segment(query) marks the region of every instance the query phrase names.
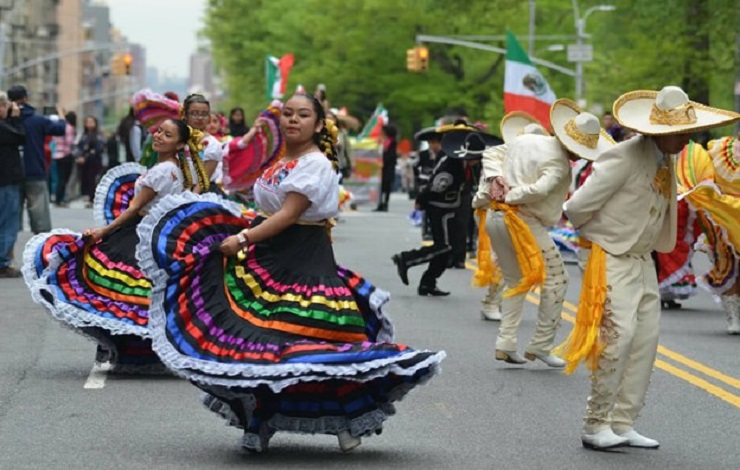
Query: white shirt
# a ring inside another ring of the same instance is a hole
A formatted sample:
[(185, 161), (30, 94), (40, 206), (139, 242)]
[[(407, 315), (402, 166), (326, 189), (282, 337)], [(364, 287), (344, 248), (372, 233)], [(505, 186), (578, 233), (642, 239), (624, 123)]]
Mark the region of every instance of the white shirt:
[(339, 186), (338, 175), (327, 157), (319, 152), (311, 152), (291, 161), (279, 161), (265, 171), (257, 181), (254, 187), (255, 202), (258, 208), (268, 213), (274, 213), (280, 210), (289, 192), (294, 192), (304, 195), (311, 203), (308, 209), (301, 215), (300, 220), (307, 222), (316, 222), (336, 217), (339, 211)]
[(167, 195), (182, 192), (184, 179), (181, 171), (178, 165), (168, 160), (167, 162), (159, 163), (150, 169), (136, 180), (134, 191), (137, 196), (143, 187), (150, 187), (156, 194), (155, 198), (142, 208), (142, 211), (148, 211), (158, 202)]

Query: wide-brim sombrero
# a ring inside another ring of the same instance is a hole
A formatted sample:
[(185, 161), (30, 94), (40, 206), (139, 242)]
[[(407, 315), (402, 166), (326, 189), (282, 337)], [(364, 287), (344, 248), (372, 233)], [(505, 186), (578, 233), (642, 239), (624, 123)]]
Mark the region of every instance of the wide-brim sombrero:
[(417, 141), (440, 140), (442, 136), (437, 131), (437, 127), (428, 127), (423, 129), (422, 129), (415, 134), (414, 137)]
[(442, 136), (441, 146), (446, 155), (452, 158), (470, 160), (482, 158), (482, 154), (487, 148), (503, 144), (503, 141), (497, 136), (483, 132), (474, 126), (459, 124), (454, 125), (449, 125), (441, 126), (436, 129)]
[[(593, 161), (602, 153), (615, 145), (613, 138), (602, 128), (597, 118), (589, 113), (585, 113), (576, 103), (569, 99), (562, 98), (555, 101), (550, 109), (550, 119), (554, 134), (563, 146), (576, 155), (586, 160)], [(598, 135), (596, 132), (588, 134), (580, 131), (575, 124), (575, 120), (580, 115), (587, 115), (591, 120), (592, 126), (595, 119), (594, 130), (598, 125)]]
[(680, 106), (670, 110), (661, 112), (655, 106), (659, 94), (668, 88), (683, 92), (677, 87), (667, 87), (660, 91), (641, 90), (625, 93), (614, 102), (613, 109), (613, 114), (616, 120), (624, 127), (646, 135), (667, 135), (691, 133), (713, 128), (726, 126), (740, 119), (740, 114), (730, 111), (712, 107), (688, 100)]
[[(501, 136), (504, 142), (509, 143), (513, 141), (518, 136), (524, 133), (540, 133), (543, 135), (550, 135), (548, 131), (540, 124), (538, 120), (528, 113), (521, 111), (514, 111), (505, 115), (502, 119), (500, 125)], [(528, 132), (524, 130), (529, 126), (532, 126), (527, 129), (535, 130), (535, 125), (540, 127), (534, 132)]]

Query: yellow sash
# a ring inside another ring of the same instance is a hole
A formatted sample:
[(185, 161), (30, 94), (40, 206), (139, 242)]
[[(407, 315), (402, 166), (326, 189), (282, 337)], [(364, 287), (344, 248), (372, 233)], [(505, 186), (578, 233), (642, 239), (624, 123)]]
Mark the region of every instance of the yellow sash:
[(552, 353), (564, 359), (567, 363), (565, 374), (573, 373), (581, 361), (585, 361), (589, 369), (593, 371), (598, 367), (599, 359), (604, 347), (603, 343), (600, 339), (600, 327), (607, 297), (606, 270), (606, 252), (597, 244), (593, 243), (583, 276), (578, 309), (574, 327), (564, 342), (554, 349)]
[(491, 203), (491, 209), (504, 211), (504, 221), (511, 238), (517, 260), (522, 276), (520, 283), (516, 286), (509, 287), (504, 294), (504, 298), (526, 293), (544, 282), (546, 276), (543, 255), (529, 227), (517, 214), (517, 207), (495, 201)]
[(486, 287), (492, 285), (499, 285), (502, 281), (502, 274), (498, 264), (493, 264), (491, 256), (491, 251), (492, 247), (490, 239), (486, 230), (485, 223), (487, 215), (487, 209), (476, 209), (476, 214), (478, 218), (478, 238), (477, 261), (477, 268), (471, 282), (474, 287)]

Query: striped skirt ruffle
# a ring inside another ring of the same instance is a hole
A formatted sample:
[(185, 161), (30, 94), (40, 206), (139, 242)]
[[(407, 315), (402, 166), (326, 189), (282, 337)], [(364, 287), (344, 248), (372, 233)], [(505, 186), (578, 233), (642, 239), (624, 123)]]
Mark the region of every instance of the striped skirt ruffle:
[(153, 284), (150, 326), (154, 348), (166, 366), (207, 392), (206, 404), (235, 426), (245, 429), (245, 446), (262, 442), (276, 431), (336, 434), (347, 429), (355, 436), (371, 434), (381, 428), (384, 420), (393, 413), (393, 403), (435, 374), (445, 353), (412, 349), (393, 342), (393, 326), (384, 312), (389, 296), (357, 274), (335, 264), (330, 240), (323, 226), (294, 225), (272, 239), (251, 246), (246, 256), (225, 258), (217, 249), (223, 239), (251, 224), (217, 197), (183, 194), (166, 198), (140, 223), (138, 256)]

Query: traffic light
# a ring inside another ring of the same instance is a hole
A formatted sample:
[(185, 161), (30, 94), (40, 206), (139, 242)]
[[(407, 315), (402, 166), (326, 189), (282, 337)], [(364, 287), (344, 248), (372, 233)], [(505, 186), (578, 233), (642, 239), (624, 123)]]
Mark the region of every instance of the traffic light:
[(416, 48), (416, 52), (418, 67), (418, 71), (422, 72), (428, 70), (428, 62), (429, 52), (426, 47), (421, 46)]
[(131, 75), (131, 67), (133, 59), (131, 54), (130, 53), (126, 53), (123, 57), (123, 59), (125, 75)]
[(428, 68), (428, 64), (429, 52), (427, 48), (422, 46), (419, 46), (412, 49), (407, 50), (407, 70), (411, 72), (417, 72), (417, 73), (426, 71)]
[(411, 72), (419, 72), (419, 62), (416, 48), (407, 50), (407, 70)]

